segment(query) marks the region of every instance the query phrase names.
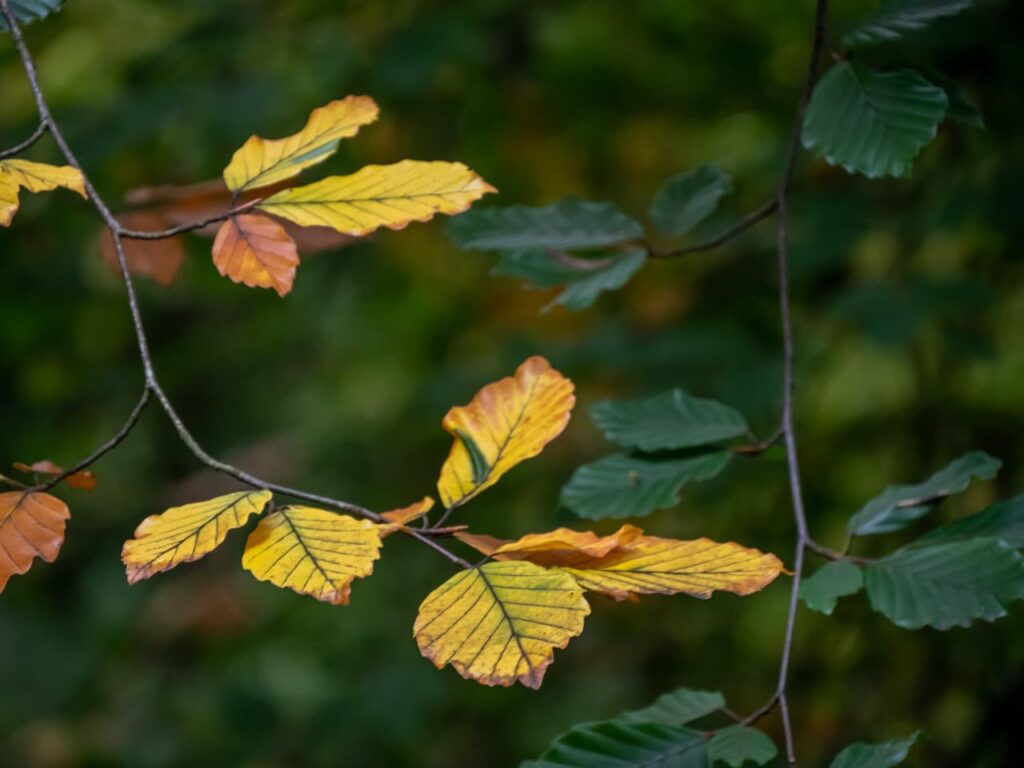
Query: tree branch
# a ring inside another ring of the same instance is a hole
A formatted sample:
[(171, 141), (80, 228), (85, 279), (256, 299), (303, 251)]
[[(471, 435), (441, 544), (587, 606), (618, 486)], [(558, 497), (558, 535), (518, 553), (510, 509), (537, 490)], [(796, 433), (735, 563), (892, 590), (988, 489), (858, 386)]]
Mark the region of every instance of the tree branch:
[(202, 220), (176, 226), (167, 230), (155, 231), (144, 231), (119, 228), (121, 237), (130, 239), (147, 240), (156, 240), (167, 239), (182, 234), (201, 229), (209, 225), (224, 221), (234, 216), (250, 210), (263, 201), (261, 197), (247, 202), (228, 211)]
[(651, 258), (665, 259), (676, 258), (696, 253), (712, 250), (722, 246), (735, 238), (761, 221), (767, 218), (777, 211), (779, 207), (779, 202), (776, 196), (754, 211), (747, 215), (731, 228), (720, 235), (707, 241), (701, 243), (663, 252), (659, 252), (649, 247), (648, 254)]
[(24, 141), (13, 147), (6, 150), (0, 151), (0, 160), (4, 160), (11, 157), (16, 156), (27, 150), (37, 142), (48, 130), (48, 125), (45, 121), (41, 121), (35, 131)]

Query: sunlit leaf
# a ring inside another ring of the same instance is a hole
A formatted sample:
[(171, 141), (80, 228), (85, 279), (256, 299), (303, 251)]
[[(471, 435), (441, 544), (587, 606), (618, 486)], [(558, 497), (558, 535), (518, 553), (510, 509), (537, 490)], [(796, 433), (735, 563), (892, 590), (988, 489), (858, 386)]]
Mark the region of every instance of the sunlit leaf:
[(5, 226), (9, 226), (19, 206), (19, 189), (16, 183), (6, 174), (0, 172), (0, 225)]
[(568, 422), (575, 400), (573, 383), (551, 367), (545, 359), (534, 356), (521, 363), (513, 377), (507, 377), (482, 388), (468, 405), (452, 407), (442, 421), (443, 428), (455, 437), (451, 451), (441, 470), (438, 486), (439, 496), (446, 509), (465, 502), (493, 484), (515, 465), (540, 453), (546, 445), (563, 431)]
[(557, 648), (564, 648), (571, 638), (579, 635), (590, 609), (579, 586), (572, 577), (562, 571), (545, 569), (528, 562), (492, 562), (478, 567), (461, 571), (427, 596), (420, 607), (414, 628), (414, 635), (422, 654), (440, 668), (450, 664), (464, 677), (488, 685), (508, 686), (518, 681), (530, 688), (538, 688)]
[(229, 189), (239, 191), (264, 187), (293, 177), (306, 168), (323, 161), (335, 152), (341, 139), (354, 136), (361, 126), (371, 123), (377, 119), (379, 112), (377, 104), (369, 97), (352, 95), (313, 110), (305, 127), (298, 133), (281, 140), (267, 140), (254, 135), (237, 151), (224, 171), (224, 179)]
[(721, 442), (744, 435), (749, 430), (745, 417), (732, 407), (713, 400), (694, 397), (678, 388), (651, 397), (620, 401), (604, 401), (591, 406), (590, 415), (607, 439), (623, 447), (651, 451), (692, 447)]
[(556, 566), (572, 564), (582, 558), (600, 558), (642, 536), (644, 531), (634, 526), (624, 525), (617, 531), (607, 536), (599, 536), (591, 531), (576, 531), (565, 527), (546, 533), (525, 535), (514, 541), (505, 541), (489, 536), (459, 532), (456, 537), (486, 555), (495, 556), (499, 559), (527, 559), (546, 566)]
[(352, 580), (372, 574), (374, 561), (378, 559), (381, 540), (377, 526), (371, 522), (315, 508), (300, 506), (286, 506), (277, 510), (260, 521), (247, 540), (241, 565), (258, 579), (337, 605), (348, 605)]
[(465, 249), (506, 251), (514, 249), (535, 248), (566, 250), (603, 248), (624, 242), (643, 238), (644, 230), (642, 225), (610, 203), (567, 198), (543, 207), (515, 206), (489, 208), (471, 211), (456, 218), (447, 227), (449, 235), (458, 246)]
[(215, 239), (212, 251), (214, 263), (221, 275), (251, 287), (273, 288), (281, 298), (291, 291), (299, 259), (295, 243), (289, 236), (281, 224), (268, 217), (254, 214), (241, 214), (224, 221)]
[(869, 177), (908, 175), (914, 159), (922, 148), (934, 138), (948, 106), (947, 93), (910, 69), (883, 73), (870, 70), (857, 63), (845, 62), (833, 67), (818, 83), (808, 108), (803, 128), (803, 145), (834, 165), (840, 165), (850, 173), (859, 172)]
[(656, 766), (660, 768), (710, 768), (711, 764), (707, 748), (708, 738), (702, 733), (688, 729), (657, 723), (629, 723), (618, 720), (579, 724), (557, 738), (538, 760), (525, 763), (520, 768), (647, 768)]
[(353, 236), (365, 235), (381, 227), (400, 229), (410, 223), (427, 221), (437, 214), (453, 214), (466, 210), (473, 202), (494, 189), (462, 163), (405, 161), (386, 166), (368, 165), (351, 175), (330, 177), (314, 183), (281, 191), (262, 201), (259, 208), (304, 226), (323, 225)]
[(619, 289), (627, 283), (646, 262), (647, 257), (645, 249), (636, 248), (615, 252), (599, 258), (577, 258), (561, 252), (540, 248), (528, 248), (505, 251), (500, 260), (491, 271), (491, 275), (523, 279), (533, 288), (564, 287), (558, 296), (544, 308), (545, 312), (555, 305), (561, 305), (571, 310), (581, 310), (592, 306), (602, 292)]
[(913, 485), (891, 485), (880, 495), (870, 501), (851, 517), (847, 527), (851, 534), (860, 536), (885, 533), (900, 530), (924, 515), (938, 502), (950, 495), (965, 491), (973, 479), (987, 480), (993, 478), (1002, 466), (1002, 462), (981, 451), (973, 451), (957, 459), (922, 483)]
[(800, 584), (799, 596), (809, 608), (831, 616), (840, 597), (848, 596), (858, 593), (863, 587), (864, 582), (862, 570), (856, 565), (848, 561), (836, 561), (827, 564)]
[(868, 20), (846, 34), (842, 39), (843, 45), (851, 47), (872, 45), (897, 40), (911, 33), (924, 29), (933, 21), (943, 17), (953, 16), (969, 8), (974, 4), (974, 0), (890, 0)]
[(911, 546), (915, 547), (987, 537), (999, 539), (1016, 548), (1024, 547), (1024, 496), (1018, 496), (995, 504), (980, 512), (932, 530), (915, 541)]
[(19, 188), (35, 193), (49, 191), (62, 187), (79, 193), (83, 197), (87, 197), (81, 172), (70, 166), (57, 166), (18, 159), (0, 160), (0, 224), (8, 227), (19, 205)]
[[(160, 285), (169, 286), (175, 281), (184, 262), (185, 254), (184, 239), (180, 236), (154, 240), (121, 238), (128, 270), (131, 274), (148, 278)], [(144, 211), (137, 211), (118, 215), (118, 222), (126, 228), (146, 232), (156, 232), (170, 228), (174, 223), (155, 213)], [(120, 277), (120, 269), (112, 234), (105, 228), (100, 237), (101, 258), (111, 271)]]
[(561, 492), (560, 502), (579, 516), (592, 519), (636, 517), (645, 516), (658, 509), (671, 507), (678, 503), (680, 491), (686, 483), (710, 479), (722, 472), (732, 456), (729, 451), (712, 451), (680, 457), (649, 457), (621, 454), (614, 454), (578, 468)]
[[(42, 460), (29, 465), (17, 461), (12, 465), (21, 472), (55, 476), (62, 474), (65, 470), (50, 460)], [(65, 484), (74, 489), (90, 491), (94, 490), (97, 483), (94, 473), (89, 470), (81, 470), (70, 475), (62, 480)]]
[(134, 538), (125, 542), (122, 552), (122, 560), (126, 568), (128, 582), (132, 584), (184, 563), (200, 559), (220, 545), (230, 530), (243, 526), (250, 517), (261, 512), (272, 497), (271, 492), (253, 490), (229, 494), (205, 501), (171, 508), (160, 514), (148, 517), (137, 527)]
[[(45, 17), (61, 8), (63, 0), (9, 0), (9, 6), (12, 13), (19, 23), (29, 23)], [(6, 20), (0, 14), (0, 30), (7, 30)]]
[(724, 763), (734, 768), (740, 768), (749, 762), (763, 766), (776, 757), (778, 750), (774, 742), (760, 730), (741, 725), (733, 725), (716, 731), (708, 744), (708, 753), (714, 763)]
[(11, 576), (27, 573), (36, 556), (50, 563), (56, 559), (64, 540), (66, 522), (71, 515), (67, 507), (61, 500), (48, 494), (37, 492), (16, 491), (0, 493), (0, 592), (2, 592)]
[(377, 526), (382, 538), (398, 530), (405, 528), (409, 523), (426, 515), (433, 507), (435, 502), (432, 497), (426, 496), (423, 499), (409, 506), (381, 513), (380, 517), (386, 522)]
[(649, 209), (649, 216), (657, 229), (664, 234), (674, 236), (685, 234), (715, 211), (721, 198), (731, 192), (732, 187), (730, 178), (722, 169), (711, 165), (703, 165), (689, 172), (678, 175), (670, 179), (659, 189)]
[(653, 722), (674, 725), (683, 725), (720, 710), (726, 706), (726, 702), (721, 692), (678, 688), (680, 689), (663, 694), (652, 704), (644, 708), (625, 711), (617, 719), (632, 722)]
[(948, 629), (954, 626), (968, 626), (976, 620), (993, 621), (1007, 615), (1007, 604), (1024, 596), (1024, 559), (1012, 546), (996, 539), (979, 538), (967, 541), (904, 548), (879, 560), (867, 564), (864, 569), (865, 584), (872, 607), (902, 628), (913, 629), (929, 626), (939, 629)]
[(900, 764), (905, 760), (918, 737), (916, 733), (907, 738), (876, 744), (858, 743), (847, 746), (832, 762), (828, 768), (891, 768)]

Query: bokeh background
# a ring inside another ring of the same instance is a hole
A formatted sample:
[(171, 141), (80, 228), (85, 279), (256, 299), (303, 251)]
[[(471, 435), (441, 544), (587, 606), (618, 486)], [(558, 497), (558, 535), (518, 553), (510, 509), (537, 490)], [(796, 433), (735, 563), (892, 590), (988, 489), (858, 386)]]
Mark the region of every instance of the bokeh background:
[[(213, 179), (251, 132), (273, 137), (297, 131), (312, 108), (349, 93), (369, 93), (381, 103), (383, 119), (344, 144), (324, 173), (403, 158), (463, 160), (502, 191), (495, 202), (543, 204), (569, 194), (613, 201), (639, 216), (664, 178), (706, 161), (733, 173), (736, 190), (704, 232), (714, 232), (771, 195), (808, 54), (810, 1), (542, 0), (288, 0), (68, 0), (65, 11), (26, 30), (53, 106), (98, 188), (113, 202), (135, 187)], [(234, 487), (200, 467), (153, 407), (124, 446), (96, 466), (96, 492), (61, 492), (74, 511), (62, 557), (10, 582), (0, 601), (0, 764), (14, 766), (417, 766), (445, 768), (514, 766), (574, 722), (610, 717), (678, 685), (724, 690), (733, 709), (746, 712), (763, 702), (775, 679), (788, 590), (785, 579), (751, 598), (649, 598), (636, 605), (597, 600), (585, 634), (558, 655), (540, 692), (484, 688), (422, 660), (410, 635), (417, 604), (451, 572), (448, 563), (410, 540), (390, 539), (373, 578), (357, 584), (349, 608), (330, 607), (256, 581), (239, 567), (242, 533), (204, 560), (129, 589), (119, 562), (120, 545), (144, 516)], [(466, 508), (461, 519), (479, 530), (507, 536), (574, 523), (556, 497), (575, 467), (610, 451), (586, 415), (586, 406), (604, 397), (648, 394), (673, 385), (738, 405), (764, 435), (777, 424), (780, 364), (772, 224), (763, 224), (723, 251), (648, 266), (628, 287), (583, 313), (538, 312), (552, 297), (488, 275), (493, 257), (456, 251), (436, 221), (305, 259), (290, 297), (240, 287), (215, 274), (207, 240), (192, 238), (181, 279), (170, 288), (138, 283), (159, 374), (206, 448), (269, 478), (383, 509), (403, 505), (430, 491), (450, 443), (439, 422), (445, 411), (531, 354), (543, 354), (578, 383), (580, 407), (565, 436)], [(998, 479), (944, 505), (924, 526), (1019, 492), (1024, 459), (1024, 274), (1020, 262), (1024, 50), (1015, 38), (1024, 20), (1021, 3), (979, 2), (980, 9), (868, 58), (883, 65), (907, 63), (957, 79), (984, 111), (987, 130), (947, 122), (908, 180), (866, 182), (804, 157), (794, 191), (794, 298), (800, 355), (798, 420), (811, 525), (819, 541), (839, 546), (846, 517), (890, 482), (916, 482), (969, 448), (986, 449), (1006, 462)], [(1018, 706), (1024, 694), (1024, 612), (967, 630), (906, 632), (869, 611), (862, 597), (845, 601), (831, 619), (800, 609), (791, 694), (803, 765), (820, 766), (848, 742), (927, 733), (908, 766), (1024, 765)], [(116, 430), (139, 393), (141, 377), (122, 287), (98, 256), (95, 212), (69, 193), (27, 197), (13, 227), (0, 235), (0, 461), (75, 461)], [(772, 452), (685, 492), (682, 504), (643, 521), (654, 533), (735, 540), (790, 557), (793, 533), (782, 458)], [(35, 127), (33, 107), (11, 45), (0, 37), (0, 146), (15, 144)], [(835, 28), (873, 9), (869, 0), (836, 2)], [(895, 547), (897, 536), (863, 545), (865, 555)], [(29, 157), (57, 159), (45, 140)], [(763, 724), (782, 743), (775, 714)]]

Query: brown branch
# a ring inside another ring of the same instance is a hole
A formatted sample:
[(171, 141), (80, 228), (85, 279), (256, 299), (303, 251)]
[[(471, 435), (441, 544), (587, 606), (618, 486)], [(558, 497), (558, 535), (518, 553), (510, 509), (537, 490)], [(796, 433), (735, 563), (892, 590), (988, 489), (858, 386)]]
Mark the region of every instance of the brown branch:
[(759, 208), (747, 215), (735, 225), (720, 235), (704, 242), (668, 251), (659, 252), (648, 246), (648, 257), (661, 259), (676, 258), (715, 249), (728, 243), (761, 221), (767, 218), (777, 211), (779, 207), (778, 197), (774, 197)]
[[(0, 12), (5, 20), (19, 56), (39, 114), (41, 124), (46, 126), (66, 161), (80, 171), (89, 198), (112, 235), (119, 267), (123, 278), (140, 358), (145, 378), (145, 391), (155, 396), (183, 442), (202, 464), (253, 487), (270, 490), (280, 494), (320, 504), (377, 521), (381, 519), (377, 513), (355, 504), (269, 482), (215, 458), (205, 451), (190, 433), (160, 384), (153, 363), (136, 292), (127, 264), (122, 238), (128, 236), (96, 190), (53, 117), (40, 85), (33, 58), (26, 44), (19, 24), (11, 12), (8, 0), (0, 0)], [(452, 562), (466, 568), (471, 568), (469, 563), (426, 535), (407, 528), (404, 532), (443, 555)], [(128, 421), (105, 451), (103, 445), (90, 459), (95, 460), (114, 447), (131, 431), (137, 421), (137, 417)], [(91, 462), (87, 459), (75, 466), (79, 470), (87, 467)], [(165, 233), (131, 233), (135, 234), (171, 236)], [(245, 206), (241, 206), (222, 218), (225, 218)], [(148, 394), (143, 394), (143, 400), (148, 400)]]
[(144, 231), (119, 228), (121, 238), (144, 240), (156, 240), (167, 239), (182, 234), (198, 230), (210, 225), (224, 221), (234, 216), (250, 210), (262, 202), (262, 198), (256, 198), (226, 212), (201, 220), (176, 226), (167, 230), (155, 231)]
[(48, 131), (48, 124), (42, 120), (33, 133), (24, 141), (6, 150), (0, 151), (0, 160), (2, 160), (18, 155), (30, 148)]

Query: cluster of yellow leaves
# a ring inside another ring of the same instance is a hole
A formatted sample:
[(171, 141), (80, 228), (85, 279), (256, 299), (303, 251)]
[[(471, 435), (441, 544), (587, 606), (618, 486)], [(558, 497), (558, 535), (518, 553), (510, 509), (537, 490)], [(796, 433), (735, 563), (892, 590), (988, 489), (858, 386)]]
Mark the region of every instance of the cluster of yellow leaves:
[(85, 199), (87, 196), (81, 172), (70, 166), (57, 166), (18, 159), (0, 160), (0, 226), (9, 226), (20, 205), (19, 192), (22, 189), (35, 193), (54, 190), (60, 187), (78, 192)]

